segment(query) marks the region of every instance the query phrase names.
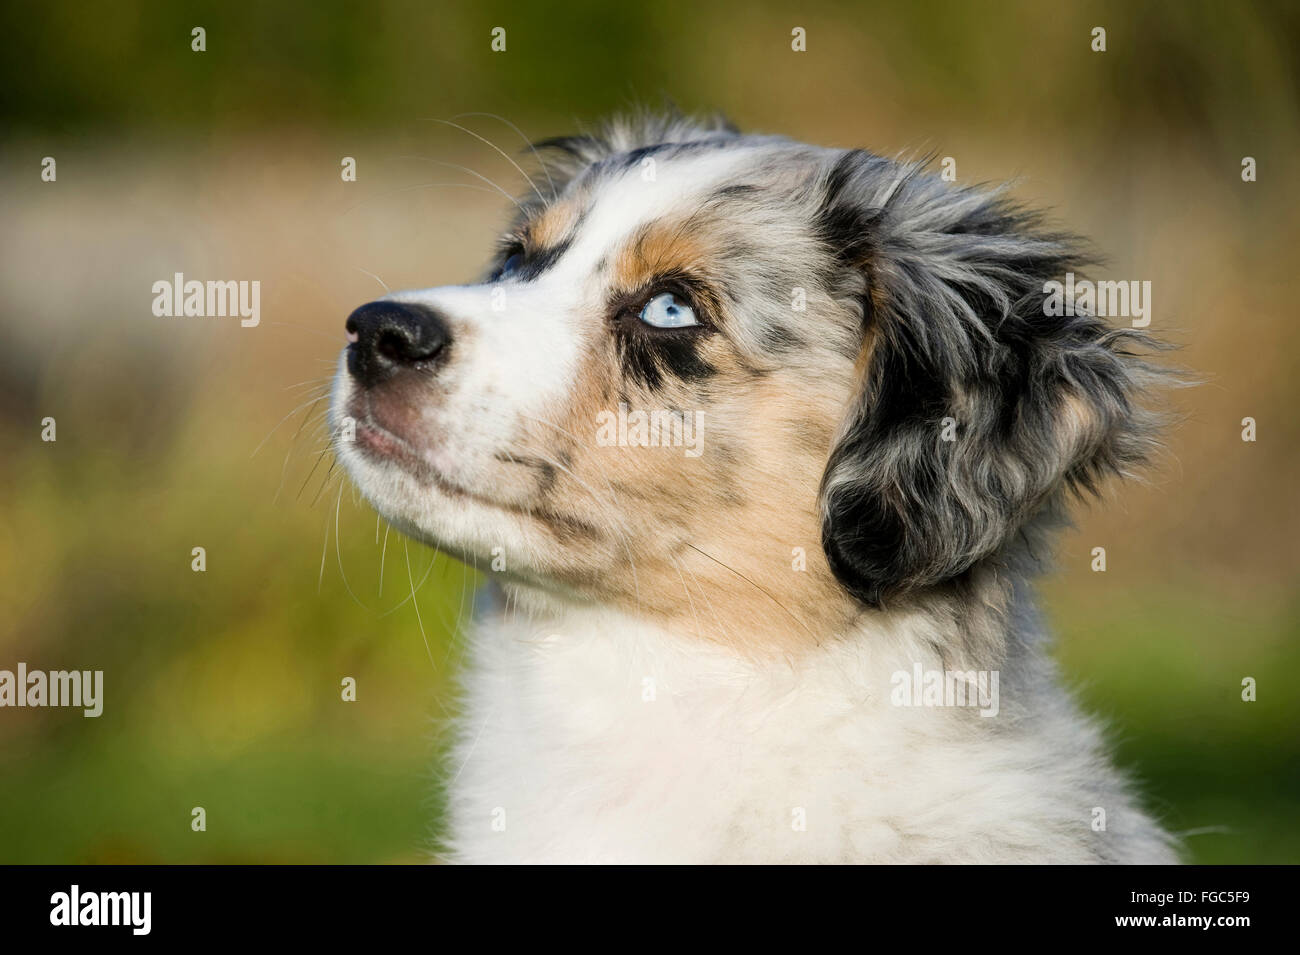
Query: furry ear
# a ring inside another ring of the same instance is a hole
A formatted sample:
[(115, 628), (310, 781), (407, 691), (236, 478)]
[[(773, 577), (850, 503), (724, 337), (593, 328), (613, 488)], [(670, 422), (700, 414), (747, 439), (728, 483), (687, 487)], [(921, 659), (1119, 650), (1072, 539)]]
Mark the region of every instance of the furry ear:
[(1155, 344), (1133, 329), (1111, 329), (1093, 316), (1048, 314), (1046, 285), (1082, 264), (1069, 238), (1040, 232), (1036, 219), (995, 194), (953, 187), (920, 170), (857, 151), (842, 155), (828, 175), (817, 229), (839, 260), (844, 290), (861, 310), (864, 337), (861, 385), (828, 462), (821, 491), (823, 546), (836, 578), (857, 597), (873, 607), (959, 576), (1000, 551), (1066, 489), (1092, 491), (1105, 473), (1125, 472), (1145, 458), (1154, 446), (1157, 420), (1137, 403), (1138, 393), (1157, 373), (1130, 351), (1130, 346)]

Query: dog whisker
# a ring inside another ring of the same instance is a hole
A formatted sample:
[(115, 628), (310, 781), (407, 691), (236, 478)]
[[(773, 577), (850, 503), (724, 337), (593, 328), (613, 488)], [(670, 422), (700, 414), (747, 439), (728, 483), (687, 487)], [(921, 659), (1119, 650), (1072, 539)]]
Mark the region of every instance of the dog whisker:
[(546, 202), (546, 198), (531, 178), (518, 163), (498, 146), (483, 136), (461, 125), (451, 121), (438, 119), (426, 119), (426, 121), (440, 123), (464, 132), (488, 146), (508, 161), (525, 180), (541, 202)]
[(282, 417), (279, 421), (258, 444), (250, 455), (250, 459), (255, 457), (264, 445), (285, 422), (296, 413), (304, 408), (310, 406), (306, 416), (310, 418), (311, 410), (324, 398), (323, 394), (309, 398), (295, 407)]
[(343, 488), (343, 482), (340, 480), (338, 493), (336, 497), (336, 506), (334, 514), (334, 532), (336, 560), (340, 576), (345, 589), (354, 602), (359, 606), (367, 610), (372, 609), (359, 599), (351, 587), (343, 565), (340, 543), (339, 520)]
[(375, 201), (412, 191), (417, 191), (436, 188), (458, 188), (481, 192), (493, 195), (498, 195), (498, 190), (475, 184), (451, 181), (453, 182), (437, 182), (421, 183), (397, 187), (379, 192), (369, 196), (355, 203), (339, 213), (339, 218), (343, 218), (352, 212)]
[(396, 158), (426, 162), (461, 171), (473, 176), (490, 186), (499, 194), (512, 202), (521, 213), (525, 211), (524, 206), (507, 191), (490, 178), (464, 165), (422, 156), (408, 155)]
[(422, 619), (420, 611), (410, 564), (409, 547), (404, 540), (403, 544), (408, 581), (410, 588), (410, 599), (414, 609), (419, 629), (431, 666), (436, 672), (438, 668), (434, 660)]
[(470, 117), (482, 117), (494, 119), (504, 124), (514, 131), (525, 143), (537, 160), (547, 178), (553, 199), (558, 198), (558, 192), (548, 166), (531, 140), (520, 130), (518, 126), (503, 117), (491, 112), (474, 111), (459, 114), (451, 118), (455, 120)]
[(357, 271), (361, 272), (366, 275), (374, 279), (384, 290), (386, 294), (391, 294), (391, 289), (381, 277), (374, 273), (359, 267), (355, 267)]

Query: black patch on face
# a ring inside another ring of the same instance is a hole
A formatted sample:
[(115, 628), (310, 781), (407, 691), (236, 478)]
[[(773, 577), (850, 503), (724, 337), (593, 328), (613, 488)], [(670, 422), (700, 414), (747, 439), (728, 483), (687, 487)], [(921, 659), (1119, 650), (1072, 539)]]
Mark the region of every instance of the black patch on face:
[[(571, 246), (573, 239), (572, 234), (559, 242), (542, 249), (527, 249), (520, 239), (505, 239), (499, 245), (496, 264), (486, 280), (492, 283), (503, 280), (524, 281), (533, 281), (555, 265)], [(513, 258), (518, 260), (509, 273), (504, 272), (506, 264)]]
[(526, 256), (523, 265), (513, 276), (523, 281), (533, 281), (554, 265), (568, 250), (572, 244), (572, 237), (568, 237), (563, 240), (547, 248), (531, 252)]
[(533, 143), (531, 147), (539, 152), (554, 151), (580, 162), (591, 162), (601, 154), (609, 152), (610, 147), (607, 141), (601, 138), (589, 135), (569, 135), (549, 138)]
[[(717, 369), (700, 354), (701, 345), (716, 329), (716, 317), (720, 312), (719, 300), (713, 289), (687, 274), (673, 273), (646, 284), (638, 293), (618, 295), (609, 303), (618, 358), (626, 379), (657, 390), (668, 376), (684, 382), (700, 382), (717, 375)], [(689, 302), (694, 309), (698, 325), (681, 328), (663, 329), (645, 324), (639, 316), (646, 303), (656, 295), (669, 292)]]
[(626, 377), (652, 390), (660, 389), (667, 375), (687, 382), (707, 380), (718, 372), (701, 354), (698, 349), (704, 338), (699, 332), (690, 329), (658, 330), (648, 327), (644, 331), (637, 329), (620, 329), (616, 334), (616, 345), (620, 364)]
[[(871, 257), (875, 222), (881, 211), (848, 202), (828, 201), (819, 209), (814, 226), (817, 237), (826, 244), (839, 265), (861, 265)], [(855, 150), (847, 152), (838, 159), (828, 175), (825, 190), (827, 197), (839, 197), (855, 174), (859, 173), (864, 164), (880, 163), (884, 161), (864, 152)]]
[(669, 148), (669, 144), (658, 144), (636, 148), (616, 157), (618, 168), (626, 170), (637, 167), (644, 158), (655, 155)]

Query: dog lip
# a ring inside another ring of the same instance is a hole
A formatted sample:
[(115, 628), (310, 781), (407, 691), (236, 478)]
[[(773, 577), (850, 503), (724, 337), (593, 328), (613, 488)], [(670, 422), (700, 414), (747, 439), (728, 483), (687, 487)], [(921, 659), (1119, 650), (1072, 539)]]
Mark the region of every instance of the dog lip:
[[(598, 528), (581, 518), (556, 512), (536, 502), (511, 503), (495, 500), (458, 485), (447, 478), (415, 449), (409, 441), (375, 421), (365, 397), (355, 396), (347, 405), (348, 412), (355, 421), (355, 444), (363, 457), (376, 463), (397, 466), (423, 484), (449, 497), (537, 520), (553, 528), (562, 528), (594, 538), (601, 536)], [(542, 460), (507, 456), (512, 463), (533, 467), (543, 465)]]
[(373, 418), (367, 415), (357, 419), (356, 432), (356, 442), (361, 448), (364, 455), (383, 463), (395, 464), (424, 484), (435, 488), (448, 496), (472, 500), (484, 505), (499, 507), (497, 502), (461, 487), (444, 476), (403, 438), (375, 422)]
[(404, 463), (416, 463), (418, 457), (403, 439), (369, 420), (357, 422), (356, 435), (359, 442), (368, 449), (386, 458), (402, 459)]
[(495, 502), (460, 486), (446, 477), (403, 436), (384, 426), (376, 419), (368, 397), (358, 393), (348, 404), (348, 412), (355, 421), (355, 443), (363, 456), (378, 463), (395, 465), (408, 473), (418, 481), (451, 497), (470, 499), (489, 506), (498, 506)]
[(357, 420), (356, 429), (356, 442), (367, 456), (384, 462), (397, 464), (419, 479), (449, 493), (459, 494), (464, 493), (441, 477), (433, 466), (420, 455), (405, 439), (380, 425), (367, 415)]
[(593, 537), (599, 536), (599, 531), (591, 524), (578, 518), (559, 514), (534, 504), (517, 505), (499, 502), (458, 486), (447, 479), (413, 449), (407, 441), (376, 423), (369, 417), (358, 417), (356, 427), (356, 442), (365, 457), (400, 467), (418, 480), (446, 495), (504, 511), (531, 517), (553, 526), (563, 526)]

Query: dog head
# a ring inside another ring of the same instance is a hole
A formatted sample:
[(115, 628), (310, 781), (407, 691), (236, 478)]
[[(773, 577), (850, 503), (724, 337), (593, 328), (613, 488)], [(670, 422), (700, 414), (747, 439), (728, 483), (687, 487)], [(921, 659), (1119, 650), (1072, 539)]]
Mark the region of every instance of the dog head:
[(1072, 489), (1091, 489), (1106, 472), (1124, 471), (1148, 453), (1155, 423), (1135, 400), (1149, 370), (1129, 349), (1137, 333), (1110, 329), (1093, 317), (1046, 315), (1044, 285), (1080, 264), (1072, 246), (998, 195), (949, 185), (915, 165), (673, 118), (615, 125), (604, 132), (538, 144), (549, 161), (480, 282), (389, 295), (354, 312), (332, 402), (333, 430), (356, 437), (336, 442), (338, 455), (363, 493), (394, 526), (496, 574), (522, 590), (568, 600), (596, 600), (688, 622), (686, 626), (722, 639), (754, 631), (804, 634), (872, 609), (900, 607), (1006, 559), (1017, 539)]

